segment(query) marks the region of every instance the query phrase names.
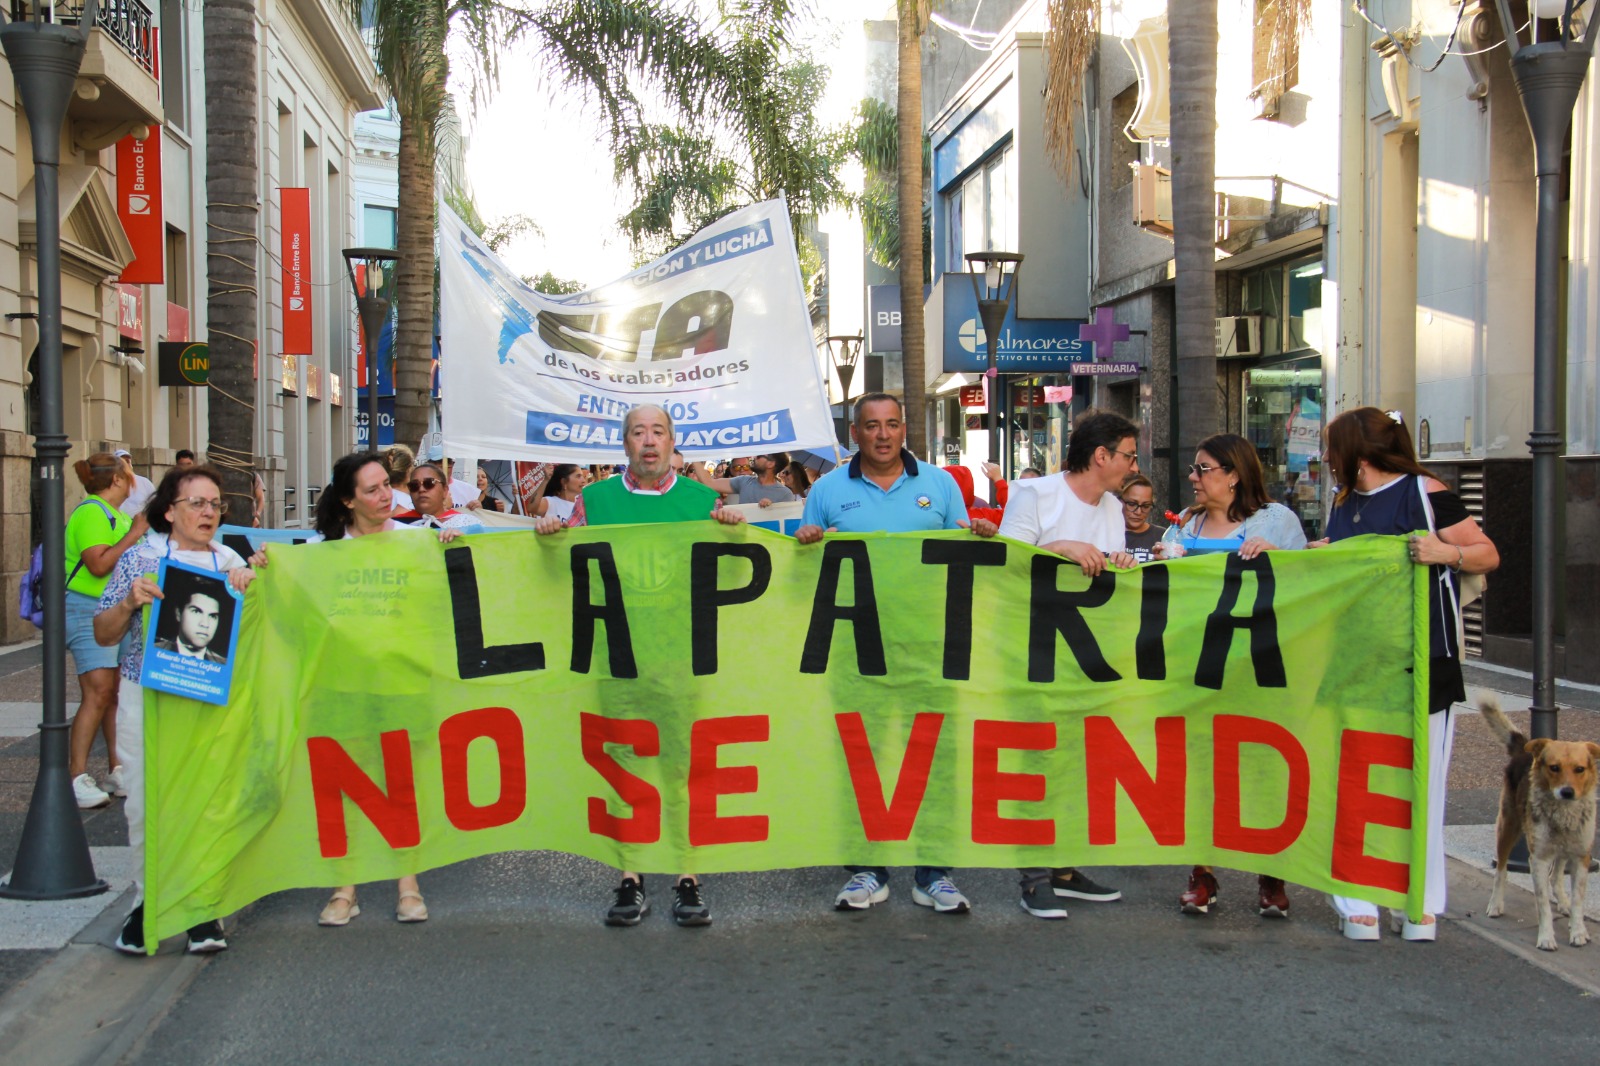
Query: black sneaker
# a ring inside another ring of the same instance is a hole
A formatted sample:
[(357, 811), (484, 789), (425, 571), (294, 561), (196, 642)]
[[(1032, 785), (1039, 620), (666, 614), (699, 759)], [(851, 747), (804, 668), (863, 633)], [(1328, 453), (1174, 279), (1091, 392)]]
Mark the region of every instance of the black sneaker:
[(704, 903), (698, 883), (688, 878), (681, 878), (674, 887), (674, 899), (672, 907), (673, 920), (680, 926), (706, 926), (712, 922), (708, 906)]
[(1080, 870), (1070, 869), (1052, 871), (1051, 886), (1056, 896), (1099, 902), (1119, 901), (1123, 896), (1120, 891), (1097, 883)]
[(649, 913), (650, 907), (642, 882), (627, 877), (615, 891), (616, 901), (607, 911), (604, 921), (607, 926), (635, 926)]
[(1020, 902), (1021, 908), (1037, 918), (1059, 920), (1068, 918), (1068, 911), (1059, 902), (1049, 886), (1042, 883), (1024, 885), (1021, 893)]
[(191, 954), (209, 954), (224, 951), (228, 946), (220, 920), (211, 920), (192, 927), (187, 931), (187, 952)]
[(143, 926), (143, 904), (139, 903), (128, 915), (114, 944), (116, 950), (129, 955), (142, 956), (146, 954)]

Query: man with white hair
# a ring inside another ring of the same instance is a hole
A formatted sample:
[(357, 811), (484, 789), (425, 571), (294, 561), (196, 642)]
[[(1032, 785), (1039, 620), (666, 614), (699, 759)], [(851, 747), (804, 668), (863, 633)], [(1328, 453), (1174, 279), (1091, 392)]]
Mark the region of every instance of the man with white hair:
[[(675, 437), (673, 423), (668, 411), (656, 405), (643, 405), (629, 409), (622, 423), (623, 443), (628, 462), (619, 475), (588, 484), (581, 492), (567, 521), (551, 514), (537, 520), (536, 532), (549, 535), (573, 526), (693, 521), (711, 518), (730, 525), (744, 521), (742, 514), (719, 509), (717, 491), (676, 473), (672, 466)], [(650, 910), (641, 872), (623, 870), (621, 886), (613, 890), (616, 898), (604, 917), (608, 926), (636, 926)], [(675, 878), (672, 913), (674, 921), (681, 926), (703, 926), (711, 924), (710, 912), (702, 897), (700, 884), (696, 875), (685, 873)]]

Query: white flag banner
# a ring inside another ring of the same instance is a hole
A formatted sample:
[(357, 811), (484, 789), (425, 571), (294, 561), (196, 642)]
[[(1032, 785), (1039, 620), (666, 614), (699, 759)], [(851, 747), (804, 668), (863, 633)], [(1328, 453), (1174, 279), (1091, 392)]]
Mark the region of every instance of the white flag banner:
[(666, 408), (674, 420), (679, 448), (690, 458), (726, 457), (833, 445), (835, 437), (786, 210), (781, 199), (741, 209), (696, 234), (684, 246), (611, 284), (565, 297), (537, 293), (521, 281), (444, 205), (440, 205), (442, 426), (448, 453), (582, 463), (622, 460), (621, 419), (631, 407), (648, 403)]

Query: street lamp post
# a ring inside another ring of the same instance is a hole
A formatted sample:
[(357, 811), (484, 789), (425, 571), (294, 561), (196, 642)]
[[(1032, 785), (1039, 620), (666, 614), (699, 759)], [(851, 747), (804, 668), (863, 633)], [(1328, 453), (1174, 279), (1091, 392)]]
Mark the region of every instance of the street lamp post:
[(1560, 175), (1563, 150), (1574, 107), (1589, 68), (1599, 21), (1591, 3), (1585, 28), (1576, 16), (1586, 0), (1533, 0), (1534, 14), (1558, 18), (1558, 39), (1537, 42), (1537, 21), (1530, 19), (1530, 44), (1521, 43), (1509, 0), (1496, 0), (1514, 79), (1532, 135), (1535, 157), (1537, 208), (1535, 258), (1533, 426), (1528, 443), (1532, 456), (1532, 552), (1533, 666), (1531, 730), (1534, 737), (1556, 738), (1558, 722), (1555, 694), (1554, 644), (1557, 530), (1562, 506), (1556, 497), (1559, 454), (1562, 449), (1558, 405), (1560, 368), (1557, 349), (1560, 309)]
[(35, 445), (39, 460), (43, 538), (43, 695), (39, 769), (11, 876), (0, 888), (0, 897), (37, 900), (74, 898), (105, 892), (108, 884), (96, 876), (68, 775), (68, 728), (65, 712), (65, 559), (63, 468), (69, 445), (64, 429), (62, 363), (61, 242), (59, 211), (60, 142), (68, 105), (96, 15), (97, 0), (87, 0), (76, 25), (64, 25), (42, 18), (54, 10), (34, 0), (30, 20), (10, 22), (0, 29), (0, 44), (10, 65), (30, 128), (36, 205), (38, 343), (36, 365), (41, 397), (40, 430)]
[(374, 453), (378, 451), (377, 346), (390, 309), (390, 300), (383, 295), (386, 278), (386, 268), (398, 261), (399, 255), (392, 249), (350, 248), (342, 251), (351, 285), (356, 299), (366, 355), (366, 375), (368, 418), (368, 451)]
[(997, 348), (1000, 333), (1011, 301), (1015, 296), (1017, 280), (1023, 258), (1022, 254), (994, 251), (966, 253), (980, 319), (983, 326), (987, 356), (986, 382), (987, 386), (987, 428), (989, 440), (989, 461), (998, 466), (1000, 459)]
[(831, 359), (841, 385), (841, 402), (844, 408), (847, 422), (849, 419), (850, 393), (854, 371), (857, 365), (864, 339), (862, 335), (830, 335), (826, 339)]

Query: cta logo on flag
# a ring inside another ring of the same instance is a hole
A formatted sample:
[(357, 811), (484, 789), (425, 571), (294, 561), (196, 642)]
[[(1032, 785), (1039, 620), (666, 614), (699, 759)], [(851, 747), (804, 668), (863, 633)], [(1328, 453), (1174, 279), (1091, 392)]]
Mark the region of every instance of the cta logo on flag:
[(283, 299), (283, 350), (284, 354), (309, 355), (313, 352), (310, 210), (309, 188), (281, 188), (280, 193), (281, 247)]

